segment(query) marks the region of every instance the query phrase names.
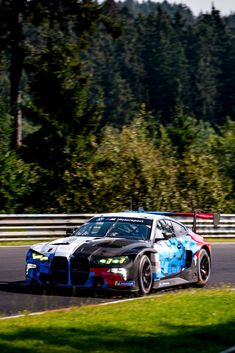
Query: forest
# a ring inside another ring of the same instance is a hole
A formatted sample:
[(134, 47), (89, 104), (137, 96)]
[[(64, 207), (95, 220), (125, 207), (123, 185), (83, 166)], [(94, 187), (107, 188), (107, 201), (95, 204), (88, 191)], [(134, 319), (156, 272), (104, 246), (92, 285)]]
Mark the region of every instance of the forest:
[(146, 210), (171, 211), (189, 211), (197, 209), (227, 213), (235, 213), (235, 13), (225, 17), (212, 5), (210, 13), (203, 13), (196, 17), (187, 6), (149, 1), (139, 3), (134, 0), (97, 2), (93, 0), (0, 0), (0, 213), (91, 213), (121, 210), (142, 207)]

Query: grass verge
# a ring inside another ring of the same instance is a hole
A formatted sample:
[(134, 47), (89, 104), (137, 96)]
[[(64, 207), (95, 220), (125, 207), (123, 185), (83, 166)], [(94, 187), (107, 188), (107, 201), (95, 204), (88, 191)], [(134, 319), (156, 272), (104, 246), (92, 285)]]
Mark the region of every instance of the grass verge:
[(235, 238), (204, 238), (205, 240), (211, 243), (212, 242), (216, 243), (225, 242), (235, 242)]
[(230, 288), (208, 290), (202, 289), (192, 289), (164, 294), (131, 301), (104, 306), (91, 306), (72, 309), (68, 311), (51, 312), (38, 316), (32, 316), (26, 315), (20, 318), (7, 320), (0, 320), (0, 347), (1, 353), (16, 352), (39, 353), (43, 352), (57, 353), (62, 352), (111, 353), (127, 353), (131, 352), (140, 353), (154, 352), (175, 353), (199, 353), (217, 353), (235, 344), (235, 290)]

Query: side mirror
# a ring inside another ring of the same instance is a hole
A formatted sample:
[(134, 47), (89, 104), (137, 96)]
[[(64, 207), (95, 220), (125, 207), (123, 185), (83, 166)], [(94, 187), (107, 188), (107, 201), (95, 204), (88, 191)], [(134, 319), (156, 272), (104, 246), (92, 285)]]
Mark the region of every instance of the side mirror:
[(163, 232), (164, 239), (170, 239), (171, 238), (173, 234), (171, 232), (165, 231), (167, 232)]
[(71, 236), (74, 232), (76, 228), (67, 228), (66, 231), (66, 237), (67, 237)]

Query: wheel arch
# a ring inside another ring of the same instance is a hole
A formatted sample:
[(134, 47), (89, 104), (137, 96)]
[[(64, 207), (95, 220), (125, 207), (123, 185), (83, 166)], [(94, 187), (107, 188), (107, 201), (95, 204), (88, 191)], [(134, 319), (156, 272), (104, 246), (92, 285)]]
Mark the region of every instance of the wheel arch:
[(208, 254), (208, 255), (211, 261), (211, 251), (209, 247), (210, 246), (204, 245), (203, 245), (200, 250), (204, 249)]
[[(209, 247), (208, 247), (205, 245), (203, 245), (200, 250), (198, 255), (197, 270), (197, 274), (198, 278), (196, 283), (195, 281), (195, 286), (197, 287), (201, 287), (205, 286), (208, 281), (210, 277), (211, 269), (211, 255)], [(203, 261), (205, 257), (206, 254), (208, 260), (205, 261)], [(205, 253), (204, 254), (204, 255), (201, 254)]]
[(149, 258), (151, 262), (151, 254), (156, 253), (156, 250), (153, 248), (146, 248), (144, 249), (143, 249), (139, 252), (136, 254), (135, 261), (139, 261), (143, 255), (145, 255), (149, 257)]

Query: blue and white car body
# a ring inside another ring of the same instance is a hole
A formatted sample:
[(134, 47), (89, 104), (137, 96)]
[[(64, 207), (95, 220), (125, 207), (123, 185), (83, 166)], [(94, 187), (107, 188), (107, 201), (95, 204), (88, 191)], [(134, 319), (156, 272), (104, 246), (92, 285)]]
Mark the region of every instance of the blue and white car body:
[(122, 212), (118, 213), (109, 213), (97, 215), (81, 226), (73, 231), (72, 235), (47, 243), (40, 243), (32, 246), (29, 250), (26, 257), (26, 283), (33, 285), (84, 288), (108, 290), (119, 290), (138, 291), (142, 294), (149, 294), (152, 289), (190, 283), (195, 283), (199, 285), (205, 285), (209, 280), (211, 268), (211, 247), (203, 238), (178, 221), (161, 213), (135, 212)]

